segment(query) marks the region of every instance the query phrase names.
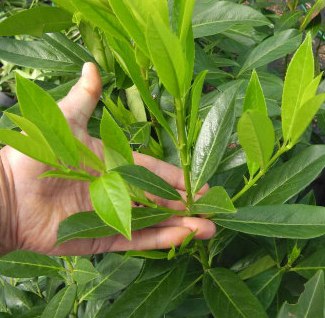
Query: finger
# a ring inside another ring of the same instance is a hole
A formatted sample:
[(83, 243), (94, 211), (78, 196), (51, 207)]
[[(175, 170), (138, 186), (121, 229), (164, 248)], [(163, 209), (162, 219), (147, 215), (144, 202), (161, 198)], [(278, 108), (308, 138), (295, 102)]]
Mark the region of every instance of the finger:
[[(96, 239), (87, 239), (75, 240), (65, 243), (58, 247), (52, 250), (49, 254), (56, 255), (83, 255), (94, 254), (117, 251), (138, 250), (166, 249), (180, 245), (183, 241), (191, 232), (196, 231), (196, 237), (202, 239), (206, 239), (213, 236), (215, 232), (215, 228), (202, 221), (205, 221), (194, 217), (193, 220), (184, 220), (185, 227), (181, 226), (173, 226), (149, 228), (133, 232), (131, 241), (120, 235), (106, 238)], [(180, 220), (170, 221), (176, 224), (183, 222)]]
[(73, 87), (65, 98), (58, 103), (65, 116), (70, 123), (75, 133), (79, 130), (86, 130), (88, 121), (96, 106), (100, 97), (101, 93), (101, 89), (102, 85), (100, 76), (97, 68), (95, 64), (89, 62), (84, 64), (81, 77), (75, 86)]

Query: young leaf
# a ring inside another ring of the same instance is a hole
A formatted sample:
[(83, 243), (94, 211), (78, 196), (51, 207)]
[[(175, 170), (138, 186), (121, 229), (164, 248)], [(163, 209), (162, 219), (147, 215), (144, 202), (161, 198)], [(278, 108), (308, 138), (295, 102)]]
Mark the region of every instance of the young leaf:
[(77, 290), (77, 286), (75, 284), (68, 286), (58, 292), (51, 300), (46, 307), (44, 311), (41, 316), (41, 318), (46, 318), (50, 317), (57, 318), (65, 318), (70, 312), (73, 307), (74, 302), (76, 297)]
[(265, 168), (268, 162), (272, 155), (274, 149), (275, 137), (274, 129), (271, 121), (266, 114), (256, 110), (248, 110), (243, 114), (238, 123), (238, 135), (239, 141), (243, 148), (245, 152), (247, 157), (251, 162), (258, 163), (261, 168)]
[(309, 24), (325, 6), (325, 1), (323, 0), (317, 0), (309, 10), (302, 23), (301, 22), (300, 31), (304, 31)]
[(125, 90), (127, 99), (128, 106), (138, 123), (139, 122), (147, 122), (147, 118), (145, 108), (139, 92), (135, 85)]
[(325, 297), (324, 290), (324, 271), (318, 271), (305, 285), (305, 289), (299, 298), (297, 304), (291, 305), (285, 302), (278, 313), (277, 318), (301, 317), (308, 318), (320, 317), (324, 317), (324, 301)]
[(236, 202), (237, 206), (258, 205), (265, 205), (282, 204), (298, 193), (312, 182), (321, 172), (325, 165), (325, 145), (312, 145), (307, 148), (280, 166), (273, 169), (254, 187), (248, 191)]
[(185, 64), (186, 58), (180, 41), (177, 37), (166, 25), (157, 12), (154, 12), (149, 18), (146, 37), (151, 58), (160, 79), (170, 94), (175, 97), (182, 98), (186, 92), (187, 88), (184, 86), (185, 80), (186, 65)]
[(282, 100), (282, 129), (284, 140), (288, 143), (291, 139), (293, 134), (295, 133), (294, 126), (298, 113), (305, 90), (312, 81), (314, 77), (314, 59), (312, 49), (312, 40), (310, 34), (308, 34), (305, 40), (296, 52), (289, 65), (285, 79)]
[(45, 255), (35, 253), (28, 251), (14, 251), (0, 258), (0, 270), (1, 274), (8, 277), (23, 278), (30, 278), (38, 276), (58, 276), (59, 271), (64, 271), (64, 269), (61, 265), (51, 258)]
[(214, 222), (224, 227), (237, 231), (249, 234), (271, 237), (298, 239), (306, 239), (318, 237), (325, 234), (325, 207), (292, 204), (290, 205), (256, 206), (251, 208), (251, 206), (240, 208), (237, 213), (233, 214), (216, 215), (213, 219)]
[(72, 275), (74, 281), (81, 285), (89, 282), (97, 278), (100, 274), (94, 267), (93, 265), (88, 259), (84, 258), (78, 258), (76, 265), (73, 270)]
[[(107, 146), (107, 153), (104, 153), (109, 155), (110, 150), (116, 152), (122, 156), (129, 164), (133, 164), (133, 160), (132, 151), (129, 145), (128, 141), (121, 128), (117, 124), (111, 116), (106, 109), (104, 109), (102, 118), (100, 126), (100, 132), (103, 143), (106, 148)], [(109, 158), (106, 159), (109, 160)]]
[(229, 94), (226, 90), (220, 97), (217, 102), (211, 108), (203, 124), (195, 146), (192, 162), (192, 167), (191, 171), (192, 175), (192, 187), (193, 193), (196, 193), (212, 176), (216, 170), (228, 143), (228, 141), (232, 132), (235, 118), (234, 109), (234, 99), (235, 91), (233, 94)]
[(94, 181), (95, 177), (85, 172), (79, 172), (72, 170), (50, 170), (45, 172), (38, 176), (38, 178), (42, 179), (43, 178), (58, 178), (72, 180), (88, 181), (89, 182)]
[(79, 156), (75, 142), (74, 136), (62, 112), (59, 108), (54, 100), (50, 95), (35, 84), (17, 74), (17, 94), (21, 112), (25, 118), (29, 120), (37, 126), (59, 159), (66, 165), (79, 166)]
[(148, 316), (148, 308), (150, 308), (150, 318), (158, 318), (162, 316), (177, 289), (180, 285), (183, 279), (187, 266), (187, 262), (184, 261), (179, 263), (166, 273), (160, 276), (150, 279), (144, 281), (136, 282), (130, 286), (112, 306), (105, 313), (105, 317), (128, 318), (130, 317), (135, 318), (142, 318)]
[(196, 214), (200, 213), (204, 214), (209, 213), (207, 214), (224, 213), (232, 213), (237, 212), (232, 202), (224, 188), (216, 186), (211, 188), (191, 206), (191, 213)]
[(72, 16), (68, 13), (60, 8), (47, 6), (38, 6), (27, 10), (21, 11), (15, 14), (4, 20), (0, 24), (0, 36), (11, 36), (24, 34), (28, 34), (34, 36), (42, 36), (43, 33), (56, 32), (69, 28), (72, 24)]
[(200, 104), (202, 91), (206, 74), (207, 74), (207, 71), (203, 71), (199, 74), (198, 74), (193, 84), (191, 94), (192, 92), (191, 104), (191, 108), (189, 112), (189, 118), (190, 116), (188, 127), (188, 146), (191, 147), (194, 141), (194, 138), (196, 130), (196, 126), (198, 117), (198, 113)]
[(229, 270), (224, 268), (214, 268), (209, 270), (204, 274), (203, 289), (204, 295), (208, 305), (213, 313), (214, 317), (230, 318), (237, 317), (247, 318), (254, 317), (266, 318), (267, 316), (262, 306), (245, 284), (236, 274)]
[(114, 171), (117, 171), (125, 181), (137, 187), (148, 192), (169, 200), (180, 200), (182, 199), (179, 193), (170, 185), (165, 181), (144, 167), (135, 165), (129, 165), (125, 166), (121, 166), (114, 169)]
[(101, 176), (90, 184), (90, 194), (91, 200), (96, 212), (105, 223), (115, 229), (129, 239), (131, 239), (131, 200), (130, 198), (124, 182), (117, 172), (109, 172), (111, 173)]

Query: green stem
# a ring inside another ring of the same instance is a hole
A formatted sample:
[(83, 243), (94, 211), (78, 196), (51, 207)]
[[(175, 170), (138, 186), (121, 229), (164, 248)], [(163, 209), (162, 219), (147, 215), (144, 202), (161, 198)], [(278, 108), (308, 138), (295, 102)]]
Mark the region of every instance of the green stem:
[(210, 268), (209, 263), (207, 252), (203, 243), (203, 241), (199, 240), (195, 243), (197, 243), (197, 245), (200, 257), (200, 261), (202, 265), (204, 270), (206, 270)]
[(264, 168), (259, 171), (257, 175), (249, 180), (243, 188), (232, 198), (232, 202), (234, 202), (237, 200), (253, 186), (254, 186), (257, 181), (263, 176), (265, 175), (265, 174), (274, 163), (280, 156), (291, 148), (291, 147), (284, 145), (283, 145), (275, 154), (270, 160)]
[(185, 123), (186, 125), (185, 116), (185, 104), (183, 99), (179, 98), (175, 98), (176, 117), (176, 121), (178, 138), (178, 148), (180, 153), (181, 163), (184, 175), (184, 179), (187, 196), (187, 202), (186, 204), (188, 208), (193, 202), (193, 198), (191, 186), (190, 171), (190, 157), (188, 152), (187, 141), (186, 130)]

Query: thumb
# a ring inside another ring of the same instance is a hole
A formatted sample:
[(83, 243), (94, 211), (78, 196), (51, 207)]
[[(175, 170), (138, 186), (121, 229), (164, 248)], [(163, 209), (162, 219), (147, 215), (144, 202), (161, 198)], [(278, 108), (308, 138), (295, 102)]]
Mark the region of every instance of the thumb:
[(96, 106), (100, 97), (101, 93), (102, 84), (98, 69), (97, 69), (96, 65), (90, 62), (84, 64), (82, 71), (82, 75), (78, 82), (72, 88), (66, 97), (59, 102), (59, 105), (66, 118), (74, 130), (86, 130), (88, 121)]

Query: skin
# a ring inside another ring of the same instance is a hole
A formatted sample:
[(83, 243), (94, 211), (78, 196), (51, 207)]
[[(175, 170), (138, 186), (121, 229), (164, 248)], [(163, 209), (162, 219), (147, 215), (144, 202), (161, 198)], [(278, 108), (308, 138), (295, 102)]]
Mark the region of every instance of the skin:
[[(187, 235), (196, 230), (197, 239), (207, 239), (215, 235), (215, 225), (210, 221), (202, 218), (188, 217), (174, 217), (154, 227), (134, 232), (132, 233), (132, 242), (119, 235), (100, 239), (84, 239), (71, 241), (55, 247), (57, 229), (60, 222), (74, 213), (92, 210), (87, 183), (60, 179), (38, 179), (39, 175), (48, 170), (47, 166), (31, 159), (7, 146), (0, 151), (2, 166), (0, 170), (1, 191), (0, 230), (0, 253), (4, 254), (16, 249), (22, 249), (54, 255), (74, 255), (93, 254), (112, 251), (159, 249), (169, 248), (173, 245), (179, 245)], [(90, 137), (87, 131), (87, 123), (101, 95), (101, 80), (96, 66), (91, 63), (86, 63), (83, 69), (82, 76), (78, 82), (64, 99), (59, 104), (75, 135), (91, 149), (100, 156), (102, 155), (102, 144), (100, 140)], [(163, 178), (178, 190), (181, 194), (185, 196), (183, 177), (181, 170), (164, 162), (142, 154), (134, 153), (135, 163), (144, 166)], [(173, 202), (150, 197), (159, 204), (176, 209), (183, 209), (181, 202)], [(201, 194), (207, 190), (207, 186), (201, 190)]]

